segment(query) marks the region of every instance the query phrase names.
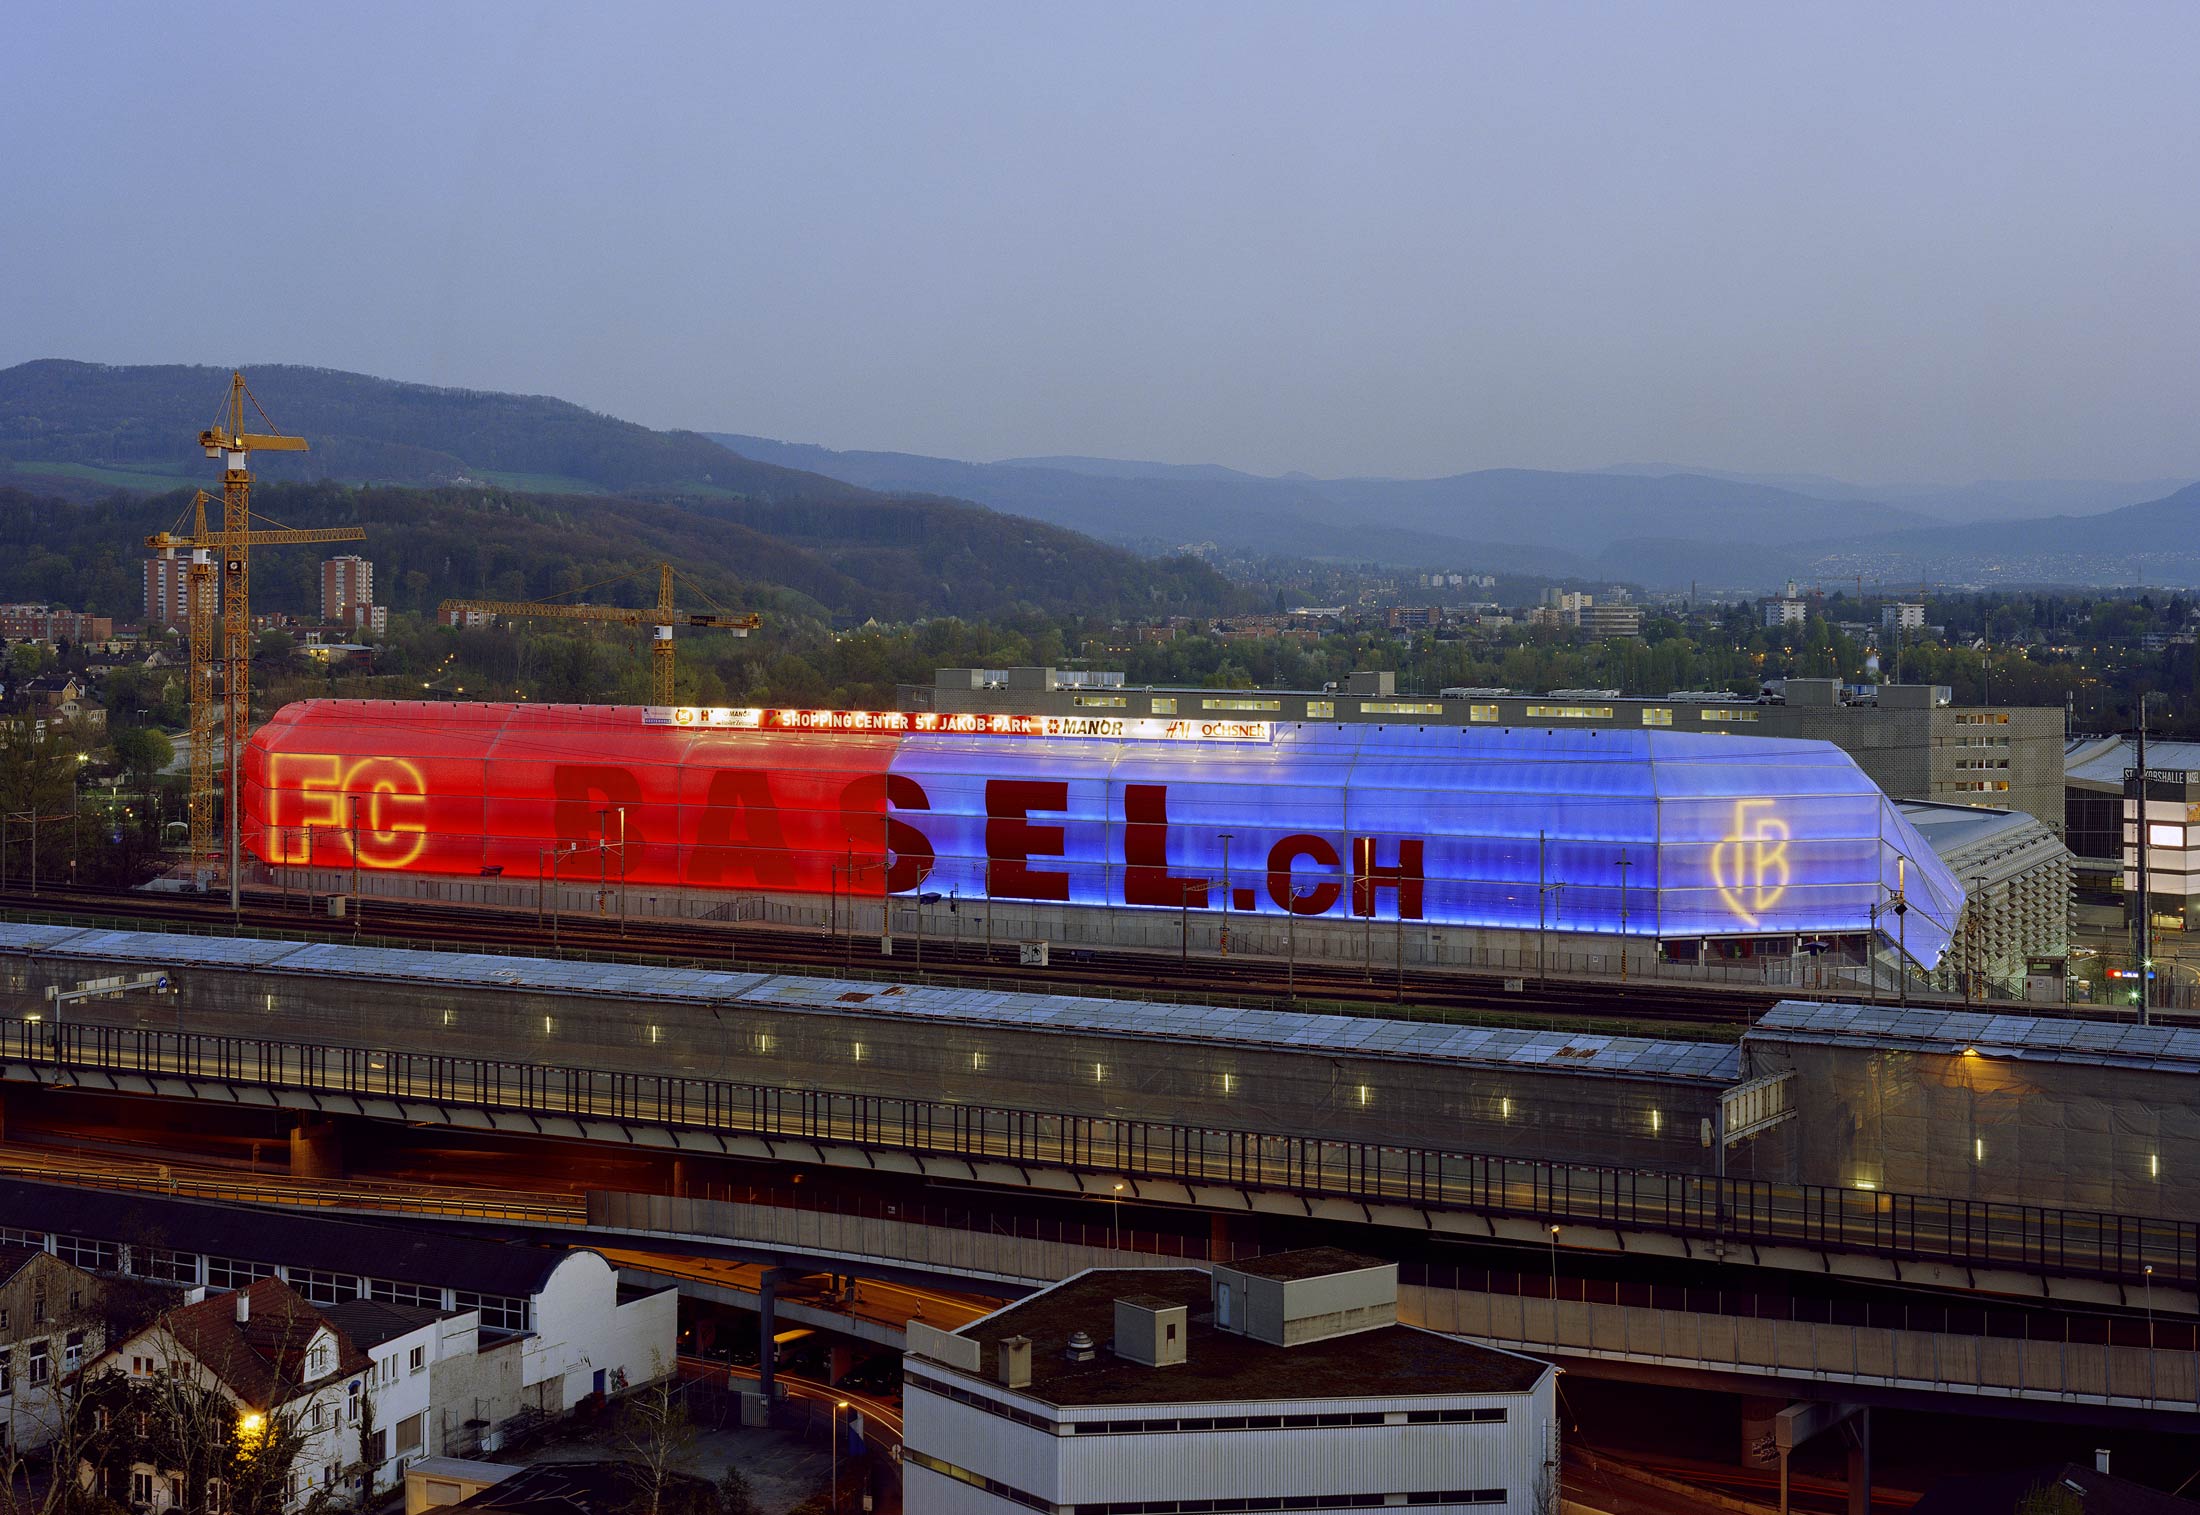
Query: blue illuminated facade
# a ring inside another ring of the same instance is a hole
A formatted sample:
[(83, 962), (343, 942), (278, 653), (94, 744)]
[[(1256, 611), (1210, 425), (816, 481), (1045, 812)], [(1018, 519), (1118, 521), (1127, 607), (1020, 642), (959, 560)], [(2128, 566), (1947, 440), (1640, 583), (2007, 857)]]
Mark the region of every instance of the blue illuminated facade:
[[(929, 735), (903, 736), (890, 763), (902, 786), (891, 809), (933, 853), (920, 888), (972, 898), (1169, 909), (1234, 912), (1419, 921), (1435, 926), (1607, 933), (1672, 940), (1783, 935), (1901, 935), (1916, 962), (1931, 968), (1948, 947), (1964, 893), (1927, 844), (1845, 753), (1826, 742), (1660, 732), (1281, 725), (1264, 741), (1218, 743)], [(1898, 892), (1908, 909), (1899, 934), (1893, 908)]]

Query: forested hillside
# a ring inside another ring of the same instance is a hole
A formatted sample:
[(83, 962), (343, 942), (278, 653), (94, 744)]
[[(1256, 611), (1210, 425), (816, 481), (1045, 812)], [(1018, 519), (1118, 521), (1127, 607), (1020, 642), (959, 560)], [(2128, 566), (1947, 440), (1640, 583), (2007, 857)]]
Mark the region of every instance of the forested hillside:
[[(369, 536), (358, 549), (377, 564), (377, 597), (399, 611), (430, 611), (445, 596), (539, 598), (630, 572), (645, 581), (594, 595), (599, 602), (645, 603), (658, 561), (671, 560), (723, 606), (747, 605), (842, 622), (943, 616), (1000, 617), (1042, 606), (1053, 615), (1105, 617), (1222, 611), (1236, 604), (1240, 593), (1196, 560), (1149, 561), (1056, 528), (949, 502), (888, 500), (863, 493), (774, 504), (533, 495), (495, 489), (366, 487), (313, 483), (264, 485), (254, 493), (257, 512), (288, 525), (360, 524)], [(0, 600), (44, 600), (133, 620), (139, 612), (143, 538), (182, 520), (190, 495), (116, 496), (87, 505), (0, 487), (0, 537), (12, 550), (0, 556)], [(258, 553), (253, 568), (255, 609), (311, 613), (320, 551), (304, 548)]]

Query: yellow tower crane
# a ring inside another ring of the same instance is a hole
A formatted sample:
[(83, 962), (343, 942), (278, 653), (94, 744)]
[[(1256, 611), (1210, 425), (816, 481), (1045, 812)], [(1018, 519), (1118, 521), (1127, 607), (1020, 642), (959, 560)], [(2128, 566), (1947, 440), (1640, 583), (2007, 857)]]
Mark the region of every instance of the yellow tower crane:
[(438, 618), (452, 625), (461, 625), (474, 616), (580, 620), (601, 623), (652, 627), (651, 704), (667, 707), (675, 702), (673, 632), (675, 626), (726, 630), (743, 637), (762, 623), (756, 614), (680, 610), (673, 607), (675, 571), (670, 563), (660, 565), (658, 598), (655, 607), (630, 608), (549, 601), (521, 602), (448, 598), (438, 606)]
[[(223, 458), (223, 529), (209, 532), (205, 508), (211, 497), (201, 490), (195, 498), (195, 526), (189, 538), (162, 531), (147, 538), (148, 547), (172, 555), (182, 550), (190, 555), (186, 582), (190, 639), (190, 868), (201, 881), (215, 864), (213, 742), (218, 725), (224, 750), (228, 874), (232, 909), (239, 905), (241, 829), (241, 748), (249, 734), (251, 625), (249, 598), (250, 547), (364, 540), (362, 527), (253, 529), (250, 505), (249, 455), (255, 451), (307, 451), (303, 437), (244, 431), (246, 400), (265, 422), (267, 418), (239, 372), (232, 377), (224, 425), (202, 431), (199, 440), (207, 456)], [(221, 651), (218, 659), (212, 642), (216, 555), (220, 564)], [(222, 668), (222, 697), (218, 707), (214, 693), (214, 671)]]

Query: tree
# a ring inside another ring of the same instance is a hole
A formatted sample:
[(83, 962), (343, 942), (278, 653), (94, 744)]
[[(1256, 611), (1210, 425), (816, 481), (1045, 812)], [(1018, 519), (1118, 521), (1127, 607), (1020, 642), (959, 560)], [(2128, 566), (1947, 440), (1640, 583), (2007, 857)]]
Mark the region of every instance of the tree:
[(651, 1387), (628, 1397), (619, 1409), (615, 1439), (618, 1454), (635, 1482), (634, 1515), (684, 1515), (684, 1486), (694, 1481), (677, 1471), (693, 1445), (697, 1431), (674, 1381), (664, 1378)]
[(144, 800), (144, 822), (149, 828), (152, 823), (152, 792), (159, 776), (175, 758), (174, 744), (165, 734), (154, 728), (141, 726), (120, 730), (113, 735), (112, 744), (122, 768)]

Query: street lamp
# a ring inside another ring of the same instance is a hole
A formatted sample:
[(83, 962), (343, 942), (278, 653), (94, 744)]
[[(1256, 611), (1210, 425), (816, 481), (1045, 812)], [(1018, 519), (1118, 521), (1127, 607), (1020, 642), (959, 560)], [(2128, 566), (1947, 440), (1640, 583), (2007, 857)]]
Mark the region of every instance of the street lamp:
[(1548, 1225), (1551, 1286), (1550, 1296), (1555, 1307), (1557, 1295), (1556, 1270), (1556, 1245), (1561, 1229), (1556, 1223)]
[(838, 1493), (838, 1475), (841, 1447), (838, 1434), (838, 1420), (840, 1412), (850, 1409), (850, 1401), (843, 1399), (835, 1401), (831, 1414), (832, 1436), (832, 1483), (831, 1506), (836, 1515), (840, 1508)]
[(1113, 1184), (1113, 1196), (1111, 1200), (1111, 1251), (1119, 1251), (1120, 1197), (1126, 1187), (1125, 1183), (1119, 1181)]

